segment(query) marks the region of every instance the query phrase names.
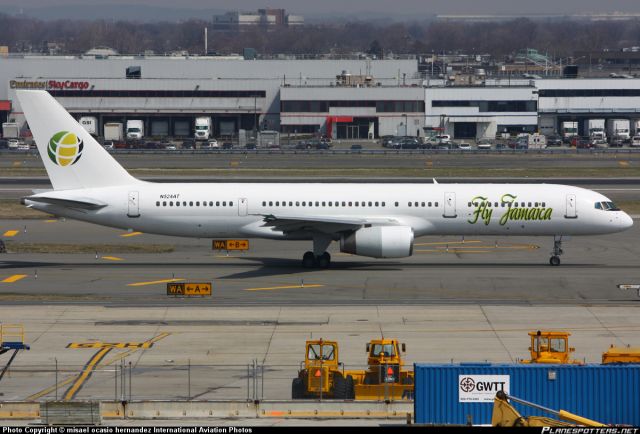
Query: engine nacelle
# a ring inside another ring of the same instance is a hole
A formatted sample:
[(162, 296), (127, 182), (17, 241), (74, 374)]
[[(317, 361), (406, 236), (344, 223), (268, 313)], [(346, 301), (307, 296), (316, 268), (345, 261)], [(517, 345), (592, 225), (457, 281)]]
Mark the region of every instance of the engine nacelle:
[(399, 258), (411, 256), (413, 251), (413, 244), (414, 238), (412, 228), (407, 226), (376, 226), (362, 228), (342, 237), (340, 246), (341, 252), (370, 257), (379, 258)]

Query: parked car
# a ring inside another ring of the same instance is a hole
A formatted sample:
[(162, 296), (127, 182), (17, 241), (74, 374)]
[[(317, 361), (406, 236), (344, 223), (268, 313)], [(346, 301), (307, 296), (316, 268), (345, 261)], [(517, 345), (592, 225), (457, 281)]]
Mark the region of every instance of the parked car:
[(577, 149), (590, 149), (594, 147), (594, 146), (589, 138), (585, 137), (580, 137), (575, 141), (576, 145), (575, 145)]
[(320, 141), (315, 144), (315, 149), (320, 150), (329, 150), (331, 146), (330, 145), (330, 144), (326, 142)]
[(304, 150), (309, 149), (310, 146), (305, 142), (299, 142), (295, 145), (295, 149), (298, 150)]
[(17, 150), (22, 151), (28, 151), (30, 150), (30, 146), (27, 144), (21, 143), (20, 145), (19, 143)]
[(612, 147), (622, 147), (624, 146), (624, 142), (622, 139), (618, 138), (613, 138), (610, 143), (609, 146)]
[(492, 144), (491, 140), (487, 139), (482, 139), (477, 142), (477, 149), (482, 150), (489, 150), (492, 148)]
[(20, 142), (16, 139), (9, 139), (8, 142), (8, 149), (17, 150)]
[(0, 149), (8, 149), (8, 140), (4, 139), (0, 139)]
[(250, 142), (252, 143), (246, 143), (245, 148), (245, 149), (249, 150), (253, 150), (257, 149), (257, 147), (256, 143)]
[(229, 142), (224, 142), (222, 146), (222, 149), (225, 150), (229, 150), (233, 149), (233, 143)]
[(195, 149), (195, 140), (191, 139), (186, 139), (188, 140), (184, 140), (181, 145), (182, 149)]
[(497, 142), (495, 148), (497, 150), (505, 150), (509, 148), (508, 144), (507, 144), (503, 142)]
[(547, 147), (561, 147), (563, 143), (563, 141), (561, 137), (556, 135), (552, 135), (547, 137), (546, 141)]
[(447, 143), (451, 142), (451, 136), (447, 134), (442, 134), (444, 135), (436, 135), (435, 138), (438, 143)]
[(640, 136), (634, 136), (631, 141), (631, 146), (636, 147), (640, 146)]
[(105, 141), (103, 144), (104, 149), (109, 150), (113, 150), (115, 146), (113, 141)]
[(173, 151), (178, 149), (177, 148), (175, 145), (173, 145), (170, 144), (165, 146), (165, 150), (169, 150)]
[(350, 148), (350, 150), (354, 151), (358, 151), (363, 149), (362, 145), (360, 144), (352, 144)]
[(215, 139), (209, 139), (206, 146), (209, 149), (217, 149), (219, 148), (219, 144), (217, 140)]
[(471, 150), (472, 148), (470, 144), (465, 142), (463, 142), (458, 145), (458, 149), (463, 150)]
[(380, 137), (379, 142), (380, 143), (382, 147), (389, 147), (389, 146), (393, 141), (395, 138), (395, 136), (389, 136), (384, 136)]

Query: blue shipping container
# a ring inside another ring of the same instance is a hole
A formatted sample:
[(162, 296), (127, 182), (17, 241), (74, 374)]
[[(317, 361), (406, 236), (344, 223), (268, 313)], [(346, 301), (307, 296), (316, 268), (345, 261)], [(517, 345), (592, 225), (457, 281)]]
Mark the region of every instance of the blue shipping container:
[[(429, 364), (415, 364), (415, 392), (414, 411), (416, 423), (435, 424), (466, 424), (470, 415), (473, 425), (489, 425), (491, 421), (494, 394), (502, 388), (510, 395), (555, 410), (563, 410), (607, 424), (625, 424), (640, 427), (640, 365), (527, 365), (470, 363), (441, 365)], [(524, 416), (554, 416), (529, 407), (514, 403), (514, 407)]]

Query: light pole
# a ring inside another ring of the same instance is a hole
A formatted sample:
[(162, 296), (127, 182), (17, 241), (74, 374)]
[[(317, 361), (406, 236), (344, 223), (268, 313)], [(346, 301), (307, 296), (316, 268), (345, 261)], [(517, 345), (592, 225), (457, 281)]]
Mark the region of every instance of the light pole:
[(404, 126), (405, 132), (404, 136), (407, 136), (408, 134), (407, 116), (406, 112), (405, 114), (402, 114), (402, 115), (404, 119)]

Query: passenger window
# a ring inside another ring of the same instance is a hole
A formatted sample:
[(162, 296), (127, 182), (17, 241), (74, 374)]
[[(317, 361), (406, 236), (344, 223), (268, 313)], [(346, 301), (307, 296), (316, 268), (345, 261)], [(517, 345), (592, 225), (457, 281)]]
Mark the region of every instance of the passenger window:
[(496, 208), (500, 206), (499, 205), (498, 202), (495, 202), (494, 205)]
[(542, 202), (541, 206), (544, 207), (546, 207), (546, 203), (544, 202)]
[(379, 206), (379, 202), (375, 202), (375, 207), (378, 207)]
[(412, 203), (410, 202), (408, 202), (408, 206), (411, 207), (412, 205)]
[(419, 206), (419, 203), (417, 202), (414, 203), (416, 208), (417, 207)]
[(425, 202), (421, 202), (421, 207), (425, 207)]
[(355, 204), (356, 208), (357, 207), (359, 206), (359, 202), (356, 201)]
[(295, 202), (296, 206), (300, 206), (300, 202), (297, 201)]
[(539, 205), (539, 203), (537, 202), (535, 202), (535, 207), (538, 207)]
[(233, 206), (233, 202), (231, 202), (233, 201), (229, 202), (229, 206)]
[(196, 206), (200, 206), (200, 202), (198, 201), (196, 201)]
[(207, 207), (205, 206), (207, 206), (207, 202), (205, 201), (202, 202), (203, 206)]
[(165, 201), (163, 201), (163, 206), (166, 207), (167, 206), (167, 202)]
[(180, 202), (177, 201), (176, 204), (176, 206), (180, 206)]
[(319, 203), (317, 200), (315, 203), (316, 208), (317, 207), (319, 207)]
[(528, 202), (528, 207), (531, 207), (532, 205), (532, 203), (530, 202)]
[(160, 206), (160, 202), (158, 201), (156, 201), (156, 206), (159, 207)]
[(326, 202), (322, 202), (322, 207), (325, 207), (326, 206)]
[(220, 202), (218, 201), (216, 201), (216, 207), (219, 207), (220, 206)]
[(372, 205), (373, 207), (372, 202), (368, 202), (368, 206), (371, 207)]
[(384, 201), (383, 203), (382, 201), (382, 207), (385, 207), (386, 206)]
[(346, 206), (346, 202), (343, 201), (342, 203), (342, 207), (345, 207)]
[(266, 205), (266, 201), (263, 201), (262, 204), (263, 207), (267, 206)]
[(183, 201), (183, 206), (187, 207), (185, 206), (187, 206), (187, 202), (185, 201)]
[(210, 208), (211, 207), (213, 206), (213, 202), (211, 200), (209, 203)]
[(173, 202), (171, 200), (169, 203), (169, 206), (173, 206)]
[(432, 202), (428, 202), (428, 207), (432, 207)]
[(468, 207), (472, 207), (472, 203), (470, 202), (468, 202)]
[(395, 202), (395, 207), (398, 207), (399, 206), (399, 202)]
[(222, 204), (223, 208), (224, 207), (228, 206), (226, 205), (226, 201), (223, 201)]
[(438, 202), (435, 202), (434, 205), (434, 207), (438, 207)]
[(351, 207), (352, 206), (352, 202), (348, 202), (348, 206)]
[(521, 207), (525, 207), (525, 203), (523, 202), (521, 202)]

